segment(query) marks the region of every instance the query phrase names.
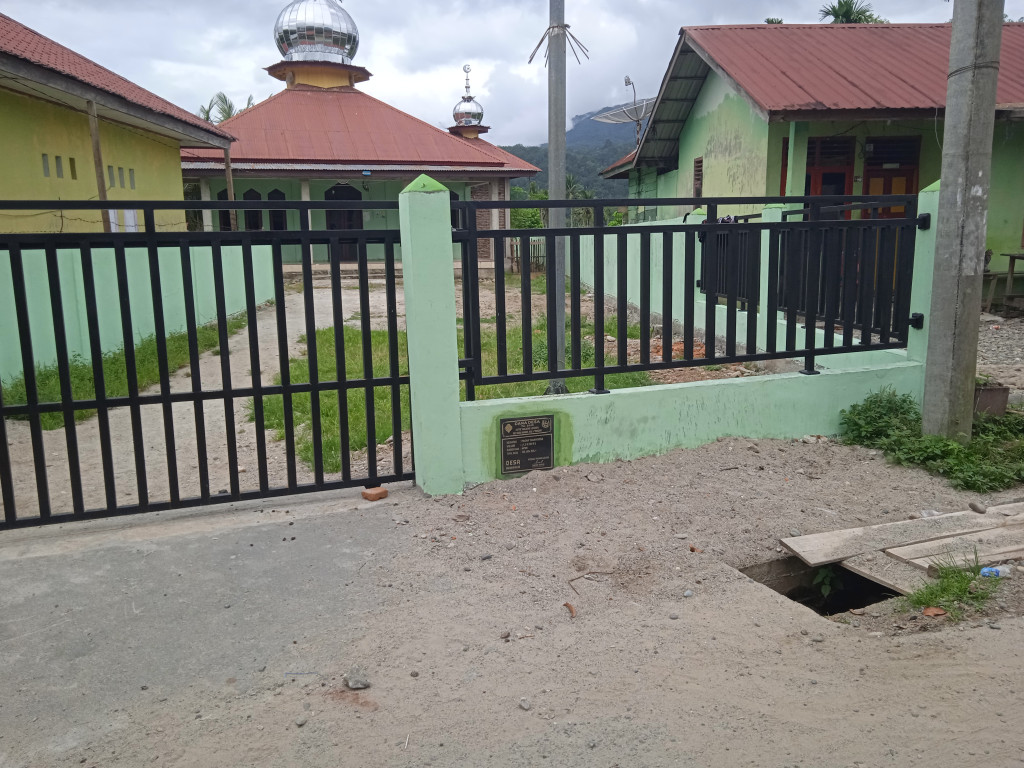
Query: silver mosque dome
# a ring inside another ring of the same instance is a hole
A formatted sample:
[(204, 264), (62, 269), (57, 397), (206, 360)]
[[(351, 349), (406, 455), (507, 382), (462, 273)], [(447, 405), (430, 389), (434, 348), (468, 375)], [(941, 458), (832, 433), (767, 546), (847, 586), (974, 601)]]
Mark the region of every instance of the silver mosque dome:
[(358, 49), (359, 37), (358, 29), (351, 16), (340, 6), (340, 0), (294, 0), (282, 10), (277, 19), (274, 32), (277, 46), (286, 61), (325, 61), (350, 65)]
[(453, 115), (456, 126), (474, 126), (481, 125), (483, 120), (483, 108), (472, 96), (470, 92), (469, 73), (471, 69), (470, 65), (466, 65), (462, 68), (466, 75), (465, 94), (453, 110)]

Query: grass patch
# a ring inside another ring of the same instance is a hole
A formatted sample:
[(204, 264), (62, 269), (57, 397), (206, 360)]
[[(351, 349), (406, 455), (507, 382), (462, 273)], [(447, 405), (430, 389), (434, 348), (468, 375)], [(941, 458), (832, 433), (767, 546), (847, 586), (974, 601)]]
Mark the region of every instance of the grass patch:
[[(140, 392), (160, 381), (156, 336), (151, 334), (135, 346), (136, 369), (135, 376)], [(104, 354), (102, 359), (106, 397), (124, 397), (128, 395), (128, 374), (124, 350), (122, 348)], [(73, 399), (78, 400), (94, 399), (96, 395), (92, 363), (80, 355), (74, 355), (68, 363)], [(36, 368), (38, 401), (42, 403), (58, 403), (62, 401), (58, 366), (53, 364)], [(175, 332), (166, 337), (168, 368), (172, 373), (190, 363), (187, 332)], [(219, 330), (216, 322), (196, 328), (199, 353), (219, 349)], [(28, 403), (24, 376), (4, 384), (4, 400), (9, 405), (19, 405)], [(63, 413), (45, 413), (40, 415), (42, 429), (51, 430), (64, 427)], [(228, 318), (227, 331), (230, 336), (245, 327), (247, 322), (245, 313)], [(95, 415), (96, 411), (91, 409), (75, 411), (75, 422), (81, 422)]]
[(964, 617), (965, 610), (970, 609), (980, 611), (997, 590), (1000, 578), (980, 577), (981, 566), (975, 551), (973, 560), (967, 559), (962, 563), (957, 563), (952, 553), (935, 562), (935, 568), (937, 572), (935, 581), (926, 585), (904, 598), (906, 606), (919, 609), (930, 606), (940, 607), (945, 611), (953, 622), (960, 622)]
[(1024, 412), (1012, 411), (1001, 417), (976, 418), (971, 441), (965, 445), (944, 437), (922, 434), (920, 409), (910, 396), (887, 388), (868, 396), (865, 401), (841, 412), (840, 422), (844, 442), (882, 450), (890, 461), (903, 466), (919, 466), (948, 478), (953, 487), (984, 493), (1006, 489), (1024, 481)]
[[(340, 421), (337, 396), (333, 393), (321, 393), (320, 406), (324, 468), (329, 473), (341, 471)], [(310, 394), (293, 394), (292, 401), (298, 455), (309, 467), (313, 466), (312, 415)], [(364, 389), (349, 391), (346, 406), (350, 450), (367, 448), (368, 439)], [(476, 399), (516, 398), (543, 395), (549, 384), (545, 381), (531, 381), (476, 387)], [(335, 329), (327, 328), (316, 331), (316, 340), (319, 381), (333, 381), (337, 379), (335, 359)], [(378, 387), (372, 393), (376, 443), (383, 443), (392, 433), (392, 406), (390, 388)], [(361, 330), (344, 327), (345, 373), (348, 380), (364, 378)], [(281, 395), (264, 397), (264, 428), (272, 430), (279, 441), (285, 437), (284, 401)], [(386, 331), (371, 331), (373, 375), (382, 377), (389, 375), (388, 336)], [(541, 316), (534, 326), (531, 341), (534, 370), (547, 369), (546, 320)], [(484, 326), (480, 340), (485, 375), (497, 375), (497, 331)], [(514, 372), (524, 369), (520, 326), (506, 329), (508, 369)], [(610, 388), (638, 387), (652, 383), (646, 372), (608, 375), (605, 384)], [(292, 383), (307, 383), (309, 379), (309, 362), (305, 355), (290, 360), (289, 369)], [(400, 330), (397, 340), (399, 348), (399, 370), (402, 375), (408, 374), (407, 334)], [(593, 377), (572, 377), (565, 381), (570, 392), (584, 392), (594, 387)], [(408, 387), (402, 387), (400, 399), (402, 429), (408, 429), (410, 422)], [(587, 367), (594, 364), (594, 345), (585, 341), (581, 348), (582, 364)], [(463, 348), (464, 333), (461, 326), (458, 330), (459, 350)], [(465, 400), (465, 382), (460, 382), (461, 398)], [(250, 421), (255, 418), (251, 401), (248, 410)]]

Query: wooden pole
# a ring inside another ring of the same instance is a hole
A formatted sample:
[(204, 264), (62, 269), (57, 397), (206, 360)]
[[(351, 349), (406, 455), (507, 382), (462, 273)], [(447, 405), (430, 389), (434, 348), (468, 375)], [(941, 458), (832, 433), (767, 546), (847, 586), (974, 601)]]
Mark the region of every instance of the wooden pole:
[[(104, 202), (108, 200), (106, 184), (99, 131), (99, 122), (95, 102), (88, 100), (87, 109), (92, 147), (95, 174), (97, 183), (98, 199)], [(105, 207), (101, 212), (104, 232), (111, 232), (110, 212)]]
[[(225, 162), (225, 169), (227, 197), (229, 201), (235, 201), (235, 196), (232, 167), (231, 162), (230, 148), (225, 148), (224, 152)], [(232, 232), (238, 230), (237, 211), (233, 209), (229, 213)]]

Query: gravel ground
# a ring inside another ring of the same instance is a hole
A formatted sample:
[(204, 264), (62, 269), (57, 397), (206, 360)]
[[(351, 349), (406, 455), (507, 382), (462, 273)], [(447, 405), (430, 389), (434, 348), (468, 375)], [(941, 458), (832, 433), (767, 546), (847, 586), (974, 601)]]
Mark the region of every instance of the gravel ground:
[(983, 315), (979, 325), (978, 356), (978, 374), (989, 374), (997, 381), (1012, 388), (1010, 393), (1024, 391), (1024, 317), (1002, 317), (994, 315)]
[[(0, 702), (0, 764), (5, 768), (137, 768), (144, 765), (190, 768), (544, 766), (592, 768), (672, 766), (977, 768), (1023, 764), (1024, 740), (1018, 714), (1024, 706), (1024, 619), (1006, 611), (993, 623), (908, 621), (884, 606), (867, 610), (858, 626), (829, 621), (736, 570), (779, 557), (779, 537), (896, 520), (927, 508), (947, 512), (1014, 499), (1019, 490), (983, 498), (951, 489), (942, 478), (887, 464), (876, 452), (828, 443), (725, 439), (698, 448), (630, 462), (567, 467), (471, 488), (464, 496), (428, 498), (406, 485), (376, 505), (347, 506), (339, 495), (290, 500), (286, 507), (111, 521), (16, 533), (0, 541), (0, 688), (11, 693)], [(361, 668), (371, 687), (352, 691), (353, 665)]]

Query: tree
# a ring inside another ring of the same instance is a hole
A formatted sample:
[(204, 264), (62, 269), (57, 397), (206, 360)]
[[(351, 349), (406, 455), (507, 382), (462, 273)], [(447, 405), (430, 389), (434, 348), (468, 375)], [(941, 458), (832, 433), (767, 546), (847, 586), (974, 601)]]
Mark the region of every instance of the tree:
[(236, 108), (234, 102), (223, 92), (218, 92), (206, 105), (200, 106), (197, 114), (204, 120), (214, 123), (219, 123), (232, 117), (245, 110), (254, 106), (254, 97), (249, 95), (246, 106), (241, 109)]
[(828, 19), (831, 24), (861, 24), (888, 23), (888, 21), (876, 15), (870, 3), (859, 0), (836, 0), (830, 4), (821, 7), (819, 11), (821, 21)]
[(776, 17), (769, 17), (765, 19), (765, 24), (784, 24), (783, 19)]

